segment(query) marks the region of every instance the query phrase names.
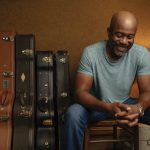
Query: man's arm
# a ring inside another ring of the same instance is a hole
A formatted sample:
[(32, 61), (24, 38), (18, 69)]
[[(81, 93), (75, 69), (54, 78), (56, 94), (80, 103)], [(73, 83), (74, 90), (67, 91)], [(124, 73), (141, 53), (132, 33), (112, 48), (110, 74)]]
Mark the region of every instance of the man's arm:
[(137, 80), (138, 85), (139, 89), (139, 93), (138, 104), (132, 105), (127, 105), (126, 109), (128, 110), (129, 115), (125, 116), (122, 116), (118, 113), (117, 115), (123, 119), (119, 120), (118, 119), (118, 123), (123, 124), (128, 124), (129, 126), (133, 126), (137, 124), (138, 122), (139, 115), (140, 111), (140, 107), (144, 109), (144, 110), (148, 108), (149, 106), (150, 108), (150, 75), (142, 75), (138, 77)]
[(137, 81), (139, 89), (139, 95), (140, 93), (138, 101), (141, 106), (145, 109), (149, 107), (150, 107), (150, 75), (141, 75), (143, 76), (139, 76), (137, 79)]
[(93, 83), (93, 78), (92, 76), (80, 73), (77, 73), (76, 80), (76, 97), (78, 101), (78, 102), (82, 104), (88, 108), (90, 108), (100, 111), (106, 111), (112, 114), (115, 114), (117, 112), (121, 112), (120, 106), (121, 107), (125, 107), (120, 103), (107, 103), (103, 101), (98, 99), (91, 94), (90, 93), (91, 88)]

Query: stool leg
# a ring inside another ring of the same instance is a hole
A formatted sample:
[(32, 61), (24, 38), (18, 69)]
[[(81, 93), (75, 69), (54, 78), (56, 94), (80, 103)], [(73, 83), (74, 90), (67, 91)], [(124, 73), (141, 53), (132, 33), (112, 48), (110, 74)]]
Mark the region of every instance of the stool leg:
[(134, 136), (133, 134), (134, 140), (134, 150), (139, 150), (139, 131), (138, 126), (139, 125), (135, 126), (133, 130), (134, 130)]
[[(113, 138), (116, 139), (118, 134), (117, 133), (117, 126), (115, 124), (113, 127)], [(113, 144), (113, 150), (116, 150), (116, 145), (117, 145), (115, 141)]]
[(134, 143), (132, 141), (131, 143), (131, 150), (135, 150), (134, 147)]
[(89, 133), (89, 129), (87, 128), (85, 131), (85, 133), (84, 137), (85, 135), (84, 142), (84, 150), (88, 150), (89, 144), (89, 139), (90, 141), (89, 135), (90, 137)]

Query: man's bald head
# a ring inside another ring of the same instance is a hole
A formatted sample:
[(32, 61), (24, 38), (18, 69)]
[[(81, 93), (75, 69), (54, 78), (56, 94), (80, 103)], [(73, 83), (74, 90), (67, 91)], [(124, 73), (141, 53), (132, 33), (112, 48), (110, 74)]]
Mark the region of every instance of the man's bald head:
[(137, 27), (138, 23), (136, 18), (134, 14), (128, 11), (122, 11), (115, 13), (112, 17), (110, 24), (110, 30), (113, 31), (113, 29), (119, 25), (124, 26), (130, 28), (135, 28), (133, 29), (137, 30)]
[(131, 12), (125, 11), (121, 11), (117, 13), (116, 13), (113, 15), (110, 23), (110, 27), (107, 28), (108, 38), (107, 48), (107, 52), (110, 58), (113, 59), (119, 59), (121, 57), (130, 50), (134, 42), (135, 34), (136, 36), (137, 26), (137, 20), (135, 16)]

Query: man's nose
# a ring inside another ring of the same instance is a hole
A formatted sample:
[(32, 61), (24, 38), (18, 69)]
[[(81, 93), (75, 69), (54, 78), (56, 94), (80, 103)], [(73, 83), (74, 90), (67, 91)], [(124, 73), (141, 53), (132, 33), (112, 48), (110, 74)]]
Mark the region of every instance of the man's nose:
[(128, 43), (128, 38), (124, 36), (124, 37), (121, 38), (120, 43), (124, 45), (127, 45)]

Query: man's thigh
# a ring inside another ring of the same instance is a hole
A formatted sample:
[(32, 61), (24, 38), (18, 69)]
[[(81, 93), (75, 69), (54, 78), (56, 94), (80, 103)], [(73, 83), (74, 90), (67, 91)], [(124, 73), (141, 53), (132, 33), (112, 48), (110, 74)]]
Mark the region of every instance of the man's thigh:
[(141, 123), (147, 124), (150, 125), (150, 108), (146, 109), (144, 112), (144, 116), (141, 117), (139, 121)]
[(72, 121), (75, 120), (81, 120), (85, 122), (93, 122), (105, 120), (110, 118), (110, 115), (109, 114), (105, 112), (92, 110), (87, 108), (84, 106), (80, 104), (74, 104), (70, 106), (67, 111), (65, 115), (66, 120), (68, 118), (72, 119)]
[(88, 122), (92, 123), (91, 122), (101, 121), (109, 119), (113, 118), (112, 117), (109, 113), (101, 111), (97, 111), (91, 110), (90, 109), (89, 118)]

